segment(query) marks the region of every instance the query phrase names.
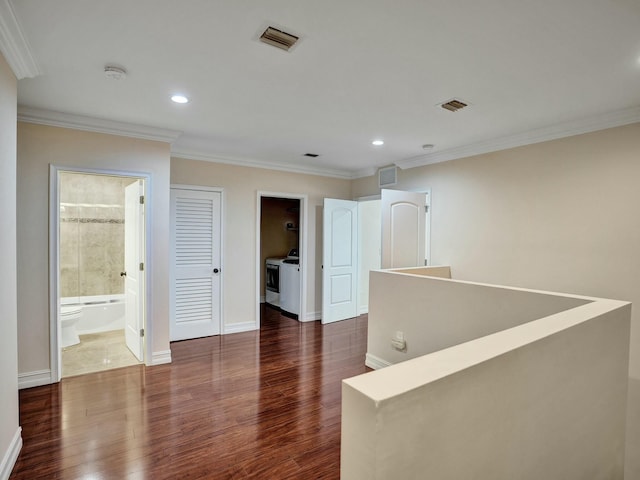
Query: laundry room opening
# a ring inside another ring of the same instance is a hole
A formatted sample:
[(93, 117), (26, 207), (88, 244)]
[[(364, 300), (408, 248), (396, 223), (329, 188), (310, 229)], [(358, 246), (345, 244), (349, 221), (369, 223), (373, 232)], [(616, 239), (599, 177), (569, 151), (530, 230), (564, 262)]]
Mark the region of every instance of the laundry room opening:
[(57, 338), (58, 368), (60, 378), (137, 364), (142, 361), (144, 306), (144, 178), (71, 171), (57, 171), (57, 276), (55, 288), (56, 332), (51, 334)]
[(264, 303), (266, 307), (279, 310), (283, 315), (302, 320), (301, 307), (302, 302), (301, 253), (301, 209), (302, 199), (265, 195), (261, 195), (259, 199), (260, 204), (259, 257), (260, 284), (259, 289), (260, 303)]

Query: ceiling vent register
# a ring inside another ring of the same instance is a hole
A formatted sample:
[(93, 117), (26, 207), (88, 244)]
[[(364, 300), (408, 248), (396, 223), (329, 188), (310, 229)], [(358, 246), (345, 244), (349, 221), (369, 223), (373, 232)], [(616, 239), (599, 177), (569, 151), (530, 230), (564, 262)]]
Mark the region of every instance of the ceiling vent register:
[(397, 182), (397, 166), (390, 166), (388, 167), (380, 168), (378, 172), (379, 187), (385, 187), (395, 185)]
[(268, 27), (262, 34), (259, 38), (261, 42), (268, 44), (286, 51), (289, 51), (292, 46), (300, 39), (296, 36), (275, 28), (273, 27)]
[(442, 108), (452, 112), (455, 112), (464, 108), (468, 106), (468, 104), (458, 99), (453, 99), (443, 103), (440, 105)]

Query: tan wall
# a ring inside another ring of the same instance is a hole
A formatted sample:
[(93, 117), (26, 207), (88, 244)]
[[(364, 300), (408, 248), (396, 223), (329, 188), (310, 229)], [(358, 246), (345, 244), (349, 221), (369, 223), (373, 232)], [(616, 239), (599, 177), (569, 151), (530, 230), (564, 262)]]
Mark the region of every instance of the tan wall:
[(18, 225), (18, 335), (19, 369), (21, 373), (49, 370), (49, 324), (48, 273), (49, 165), (146, 173), (151, 174), (150, 199), (147, 211), (151, 215), (150, 250), (148, 256), (150, 301), (147, 314), (152, 352), (159, 353), (169, 351), (169, 285), (168, 280), (169, 234), (169, 145), (164, 143), (61, 128), (18, 123), (17, 217)]
[(0, 217), (2, 221), (2, 233), (0, 237), (0, 265), (2, 265), (2, 281), (0, 281), (0, 435), (0, 463), (3, 459), (8, 463), (0, 464), (0, 477), (6, 472), (7, 476), (13, 464), (19, 441), (18, 395), (17, 334), (17, 312), (16, 219), (16, 148), (17, 80), (3, 57), (0, 53)]
[(625, 416), (627, 396), (630, 315), (630, 303), (604, 300), (592, 302), (559, 314), (343, 381), (342, 403), (341, 476), (350, 480), (427, 478), (454, 480), (470, 478), (486, 480), (541, 480), (622, 479), (624, 470)]
[(420, 267), (402, 268), (392, 269), (393, 272), (400, 273), (406, 273), (414, 275), (418, 275), (441, 278), (447, 279), (451, 279), (451, 270), (449, 266), (433, 266), (429, 267)]
[[(449, 264), (455, 278), (620, 299), (640, 303), (640, 189), (640, 123), (626, 126), (399, 172), (397, 189), (432, 188), (432, 264)], [(631, 356), (630, 375), (640, 379), (640, 309), (635, 308), (632, 320)], [(374, 176), (353, 181), (353, 197), (376, 194), (378, 190)]]
[[(565, 296), (456, 281), (418, 275), (405, 274), (382, 270), (371, 272), (367, 352), (367, 365), (374, 368), (404, 361), (503, 330), (590, 302), (583, 298)], [(407, 347), (404, 352), (391, 348), (391, 340), (398, 331), (403, 332)], [(445, 269), (435, 268), (434, 274), (447, 273)]]
[(178, 184), (223, 187), (225, 192), (223, 217), (224, 231), (223, 245), (224, 283), (224, 308), (223, 317), (226, 325), (253, 322), (256, 318), (256, 268), (258, 260), (256, 256), (257, 191), (309, 195), (306, 213), (309, 231), (307, 241), (309, 269), (307, 276), (307, 319), (319, 315), (322, 303), (321, 266), (322, 253), (321, 244), (322, 206), (324, 197), (350, 199), (350, 181), (319, 176), (299, 174), (191, 160), (171, 158), (171, 184)]

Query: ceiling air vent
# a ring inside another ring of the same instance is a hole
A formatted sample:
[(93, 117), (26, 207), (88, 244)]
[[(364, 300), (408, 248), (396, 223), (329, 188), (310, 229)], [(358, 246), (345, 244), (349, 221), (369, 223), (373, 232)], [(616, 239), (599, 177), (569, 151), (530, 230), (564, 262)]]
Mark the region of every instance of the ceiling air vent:
[(442, 108), (452, 112), (455, 112), (464, 108), (468, 106), (468, 104), (458, 99), (453, 99), (448, 101), (441, 104), (440, 105)]
[(299, 37), (296, 36), (275, 28), (273, 27), (268, 27), (262, 34), (259, 38), (261, 42), (268, 44), (287, 51), (298, 41)]
[(394, 185), (397, 183), (397, 166), (390, 166), (388, 167), (380, 168), (378, 172), (379, 187), (384, 187)]
[(318, 157), (319, 155), (320, 154), (309, 153), (305, 153), (303, 156), (314, 158)]

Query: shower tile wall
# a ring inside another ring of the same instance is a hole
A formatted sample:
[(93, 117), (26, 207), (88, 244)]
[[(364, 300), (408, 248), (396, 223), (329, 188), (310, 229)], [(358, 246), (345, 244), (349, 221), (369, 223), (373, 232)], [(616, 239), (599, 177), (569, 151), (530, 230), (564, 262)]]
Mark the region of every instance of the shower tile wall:
[(62, 173), (60, 177), (60, 285), (62, 297), (122, 294), (124, 285), (120, 272), (124, 270), (124, 187), (136, 180), (129, 178), (115, 177), (100, 175)]

